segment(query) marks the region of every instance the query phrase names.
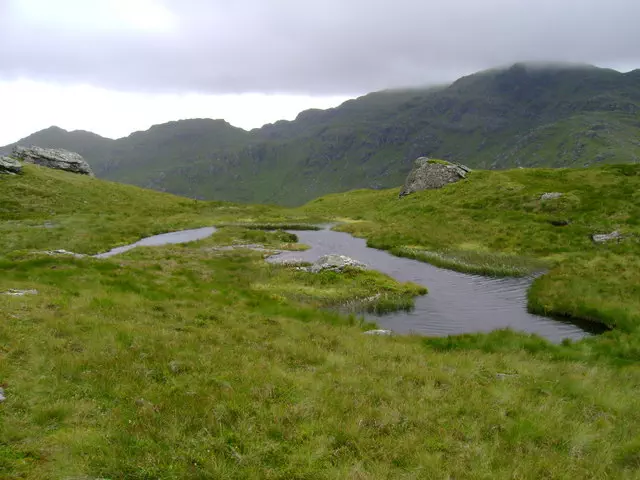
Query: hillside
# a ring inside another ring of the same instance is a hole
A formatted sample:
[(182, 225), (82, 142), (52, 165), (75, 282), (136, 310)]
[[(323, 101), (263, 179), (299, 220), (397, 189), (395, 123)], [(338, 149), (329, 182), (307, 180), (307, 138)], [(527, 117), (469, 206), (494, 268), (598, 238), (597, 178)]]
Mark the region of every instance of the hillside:
[(179, 229), (185, 229), (241, 220), (250, 221), (258, 217), (271, 221), (292, 218), (292, 214), (279, 208), (256, 205), (239, 206), (225, 202), (203, 202), (124, 184), (100, 180), (84, 175), (79, 175), (32, 165), (24, 165), (25, 175), (13, 176), (0, 175), (0, 258), (8, 252), (36, 249), (65, 249), (86, 254), (98, 253), (116, 245), (131, 243), (142, 237)]
[[(640, 111), (640, 71), (624, 73), (588, 66), (542, 66), (518, 64), (510, 68), (486, 71), (460, 79), (447, 87), (373, 93), (325, 111), (313, 110), (301, 113), (295, 121), (284, 121), (246, 132), (219, 121), (197, 120), (167, 124), (109, 143), (106, 152), (102, 140), (86, 156), (99, 176), (198, 198), (295, 205), (327, 193), (360, 188), (386, 188), (401, 184), (416, 157), (424, 155), (461, 162), (473, 168), (500, 169), (519, 166), (580, 167), (605, 163), (632, 163), (640, 161), (640, 148), (638, 115)], [(77, 133), (58, 132), (51, 145), (84, 148), (89, 138), (85, 133), (81, 142), (71, 137)], [(18, 143), (35, 143), (38, 138), (29, 137)]]
[[(493, 478), (634, 478), (639, 468), (640, 450), (635, 428), (640, 422), (638, 351), (638, 243), (633, 240), (596, 247), (582, 237), (594, 229), (619, 228), (626, 235), (637, 234), (639, 167), (624, 165), (573, 170), (515, 170), (504, 172), (473, 172), (467, 181), (398, 200), (396, 191), (359, 191), (320, 198), (297, 210), (197, 201), (29, 165), (22, 176), (0, 176), (0, 339), (0, 431), (0, 477), (44, 480), (66, 478), (257, 478)], [(456, 253), (466, 249), (471, 260), (498, 254), (538, 257), (555, 266), (549, 277), (556, 288), (545, 289), (569, 301), (604, 300), (598, 311), (616, 329), (600, 336), (554, 346), (540, 338), (507, 331), (443, 338), (362, 335), (368, 325), (330, 309), (363, 296), (398, 295), (410, 302), (419, 289), (371, 271), (309, 273), (264, 262), (263, 253), (229, 246), (256, 243), (275, 249), (301, 249), (290, 232), (254, 230), (262, 222), (333, 219), (340, 215), (353, 217), (345, 228), (370, 237), (372, 242), (386, 248), (402, 245)], [(222, 227), (210, 238), (183, 245), (139, 248), (106, 260), (42, 253), (60, 247), (91, 254), (156, 232), (241, 221), (254, 228)], [(554, 204), (539, 204), (539, 192), (553, 190), (566, 194)], [(566, 227), (553, 227), (548, 220), (561, 217), (574, 221)], [(33, 295), (8, 296), (9, 288), (36, 291)], [(579, 280), (574, 289), (557, 288)], [(605, 302), (616, 301), (616, 311)]]

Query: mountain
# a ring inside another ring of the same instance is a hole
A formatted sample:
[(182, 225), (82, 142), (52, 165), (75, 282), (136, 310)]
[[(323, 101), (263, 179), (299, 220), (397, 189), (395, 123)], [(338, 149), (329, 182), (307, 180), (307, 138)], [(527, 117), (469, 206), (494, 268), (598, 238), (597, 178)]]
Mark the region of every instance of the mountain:
[(33, 145), (45, 148), (61, 148), (76, 152), (80, 154), (90, 161), (91, 166), (98, 165), (108, 162), (110, 149), (115, 145), (115, 141), (101, 136), (91, 132), (79, 130), (70, 132), (55, 126), (42, 130), (22, 139), (15, 143), (4, 147), (0, 147), (0, 155), (5, 155), (10, 153), (14, 145), (32, 146)]
[[(13, 144), (0, 148), (0, 154), (10, 152), (14, 145), (35, 145), (53, 148), (62, 148), (78, 152), (88, 160), (98, 177), (142, 185), (159, 190), (167, 190), (161, 183), (166, 171), (172, 171), (172, 175), (180, 175), (180, 168), (183, 162), (196, 162), (209, 159), (210, 152), (223, 152), (232, 147), (237, 148), (248, 144), (252, 137), (250, 133), (242, 129), (234, 127), (222, 120), (200, 119), (189, 119), (152, 126), (149, 130), (135, 133), (117, 140), (111, 140), (86, 131), (75, 131), (69, 132), (57, 127), (52, 127), (29, 136)], [(180, 178), (174, 178), (175, 183), (179, 184)]]
[(496, 169), (520, 166), (585, 166), (602, 163), (631, 163), (640, 161), (640, 70), (627, 73), (585, 65), (516, 64), (509, 68), (489, 70), (465, 77), (446, 87), (386, 91), (374, 93), (346, 102), (335, 109), (303, 111), (294, 121), (280, 121), (249, 132), (236, 128), (221, 120), (188, 120), (159, 125), (119, 140), (109, 141), (85, 132), (65, 132), (59, 129), (49, 129), (26, 138), (17, 143), (36, 143), (42, 147), (57, 146), (78, 151), (88, 159), (98, 176), (198, 198), (295, 205), (327, 193), (359, 188), (384, 188), (401, 184), (416, 157), (426, 155), (463, 163), (473, 168)]

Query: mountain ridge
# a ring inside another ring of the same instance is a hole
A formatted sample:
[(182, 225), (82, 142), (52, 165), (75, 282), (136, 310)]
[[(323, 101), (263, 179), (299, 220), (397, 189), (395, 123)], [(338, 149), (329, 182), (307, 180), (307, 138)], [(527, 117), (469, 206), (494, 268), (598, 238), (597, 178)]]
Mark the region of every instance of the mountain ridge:
[(196, 198), (295, 205), (325, 194), (359, 188), (385, 188), (401, 184), (417, 156), (430, 156), (463, 163), (473, 168), (488, 169), (539, 166), (585, 166), (602, 163), (631, 163), (640, 161), (639, 121), (640, 109), (640, 69), (625, 73), (586, 65), (556, 66), (519, 63), (506, 68), (491, 69), (463, 77), (446, 86), (389, 90), (367, 94), (327, 110), (307, 109), (291, 121), (282, 120), (250, 131), (235, 127), (223, 120), (193, 119), (160, 124), (116, 140), (92, 137), (82, 132), (41, 131), (18, 142), (40, 141), (38, 146), (66, 148), (84, 155), (100, 177)]

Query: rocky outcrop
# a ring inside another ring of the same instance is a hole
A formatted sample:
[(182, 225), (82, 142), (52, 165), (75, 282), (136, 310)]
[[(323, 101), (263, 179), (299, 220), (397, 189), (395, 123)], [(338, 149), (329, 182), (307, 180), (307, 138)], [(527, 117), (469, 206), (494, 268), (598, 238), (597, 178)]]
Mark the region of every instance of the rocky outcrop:
[(11, 174), (9, 175), (20, 174), (22, 171), (22, 166), (20, 162), (12, 158), (8, 157), (4, 157), (0, 156), (0, 174)]
[(346, 268), (350, 267), (352, 268), (367, 269), (366, 265), (351, 258), (343, 255), (335, 254), (330, 254), (318, 258), (310, 267), (304, 268), (311, 273), (316, 273), (327, 270), (337, 272), (341, 272)]
[(401, 191), (398, 197), (402, 197), (418, 191), (441, 188), (447, 185), (461, 180), (465, 178), (470, 169), (465, 166), (440, 160), (433, 160), (426, 157), (420, 157), (415, 161), (413, 170), (409, 174)]
[(17, 146), (13, 150), (11, 157), (25, 162), (79, 174), (94, 176), (94, 175), (89, 165), (82, 156), (76, 153), (60, 149), (47, 149), (33, 146), (29, 148)]

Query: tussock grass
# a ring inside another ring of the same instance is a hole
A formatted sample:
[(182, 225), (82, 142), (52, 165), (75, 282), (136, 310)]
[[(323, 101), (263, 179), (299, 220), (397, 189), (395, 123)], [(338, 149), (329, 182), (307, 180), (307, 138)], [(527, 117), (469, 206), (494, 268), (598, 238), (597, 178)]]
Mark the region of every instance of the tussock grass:
[(269, 231), (235, 226), (220, 227), (210, 238), (201, 241), (201, 245), (213, 244), (216, 245), (240, 245), (244, 244), (253, 245), (261, 245), (276, 249), (285, 245), (294, 245), (299, 239), (296, 235), (280, 230)]
[[(53, 258), (30, 259), (3, 265), (2, 284), (28, 284), (42, 293), (32, 298), (0, 298), (7, 319), (0, 327), (4, 347), (0, 373), (8, 399), (1, 407), (3, 447), (0, 451), (0, 471), (5, 478), (50, 479), (84, 476), (110, 478), (366, 478), (449, 475), (500, 478), (576, 475), (580, 477), (633, 475), (637, 441), (630, 426), (639, 422), (640, 403), (635, 387), (640, 381), (637, 369), (561, 358), (564, 346), (550, 347), (544, 340), (531, 338), (528, 349), (517, 349), (517, 343), (480, 353), (441, 347), (417, 337), (367, 338), (358, 319), (303, 305), (322, 300), (326, 288), (339, 284), (340, 291), (349, 289), (359, 276), (336, 278), (308, 277), (313, 282), (326, 282), (305, 292), (305, 298), (288, 299), (285, 294), (300, 281), (293, 272), (263, 264), (260, 255), (245, 251), (208, 257), (196, 243), (183, 246), (138, 249), (109, 260)], [(546, 348), (557, 348), (555, 359)]]
[(487, 252), (481, 252), (459, 251), (443, 253), (429, 251), (415, 247), (395, 247), (388, 250), (395, 255), (415, 259), (429, 263), (439, 267), (462, 272), (494, 277), (525, 277), (543, 269), (543, 264), (532, 259), (509, 255)]
[(324, 228), (313, 223), (285, 223), (280, 222), (276, 223), (246, 222), (244, 223), (240, 222), (222, 223), (216, 225), (219, 227), (238, 227), (248, 229), (269, 231), (270, 230), (320, 230)]
[(378, 272), (351, 268), (347, 268), (341, 273), (330, 271), (324, 271), (313, 273), (298, 270), (293, 266), (270, 265), (267, 280), (254, 283), (254, 288), (270, 291), (275, 295), (286, 299), (305, 303), (321, 308), (332, 307), (344, 312), (354, 313), (363, 312), (375, 312), (380, 313), (398, 310), (410, 310), (414, 305), (414, 296), (427, 294), (427, 288), (411, 283), (399, 283)]

